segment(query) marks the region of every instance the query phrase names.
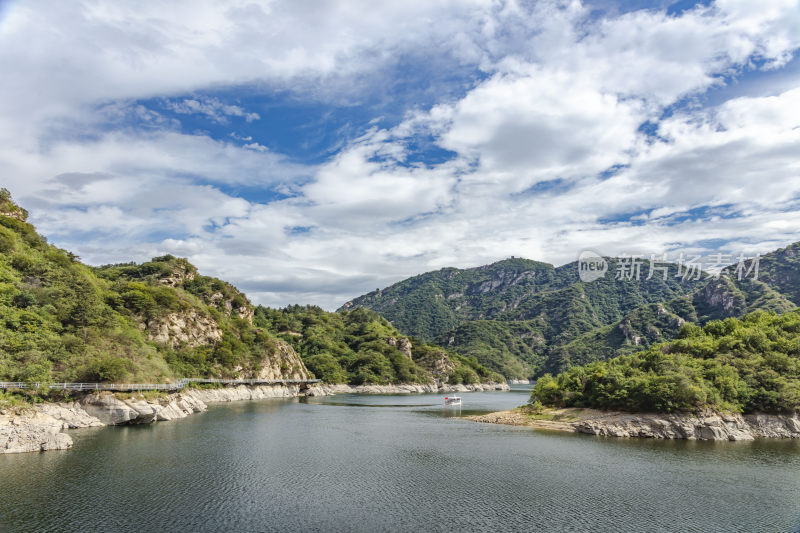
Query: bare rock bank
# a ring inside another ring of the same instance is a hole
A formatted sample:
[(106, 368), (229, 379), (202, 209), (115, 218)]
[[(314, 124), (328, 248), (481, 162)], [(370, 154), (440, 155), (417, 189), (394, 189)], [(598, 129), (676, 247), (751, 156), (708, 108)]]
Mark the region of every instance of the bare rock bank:
[(17, 411), (7, 410), (0, 414), (0, 453), (15, 453), (67, 449), (73, 445), (72, 437), (62, 431), (67, 429), (134, 424), (146, 424), (179, 419), (207, 410), (207, 404), (215, 403), (272, 398), (288, 398), (300, 395), (300, 386), (243, 386), (214, 389), (192, 389), (150, 400), (139, 397), (122, 398), (110, 393), (86, 394), (72, 402), (39, 404)]
[(769, 414), (750, 414), (746, 415), (708, 411), (700, 413), (675, 413), (669, 414), (608, 412), (586, 409), (549, 409), (538, 415), (533, 414), (524, 407), (512, 410), (470, 417), (473, 421), (567, 431), (613, 437), (633, 437), (663, 439), (734, 441), (753, 440), (757, 438), (800, 438), (800, 416), (796, 414), (777, 415)]
[(730, 441), (753, 440), (757, 438), (800, 438), (800, 419), (797, 414), (791, 415), (751, 414), (747, 415), (709, 412), (694, 414), (677, 413), (673, 414), (642, 414), (610, 413), (588, 418), (576, 423), (575, 430), (582, 433), (618, 437), (639, 437), (665, 439), (711, 440), (726, 440)]
[(67, 449), (73, 446), (73, 439), (62, 430), (113, 425), (146, 424), (180, 419), (206, 410), (208, 404), (274, 398), (291, 398), (301, 396), (322, 396), (347, 393), (372, 394), (396, 394), (508, 390), (508, 385), (504, 383), (460, 385), (432, 384), (368, 385), (353, 387), (346, 385), (318, 385), (304, 390), (298, 385), (263, 385), (200, 389), (190, 389), (151, 400), (135, 395), (127, 397), (106, 393), (86, 394), (71, 402), (38, 404), (18, 411), (8, 410), (0, 412), (0, 453), (15, 453)]

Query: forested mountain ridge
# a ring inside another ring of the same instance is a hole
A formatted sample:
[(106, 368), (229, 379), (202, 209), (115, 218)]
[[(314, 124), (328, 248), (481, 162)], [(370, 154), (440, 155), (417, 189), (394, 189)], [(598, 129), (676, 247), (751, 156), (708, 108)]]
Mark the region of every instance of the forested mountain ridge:
[(446, 269), (417, 276), (350, 301), (342, 309), (364, 306), (380, 312), (403, 332), (422, 336), (466, 355), (476, 356), (482, 364), (511, 378), (531, 377), (643, 349), (653, 344), (673, 339), (685, 322), (705, 323), (711, 320), (742, 316), (755, 310), (786, 312), (800, 304), (800, 243), (760, 257), (757, 271), (741, 278), (732, 266), (718, 278), (704, 274), (699, 278), (675, 276), (678, 266), (669, 263), (667, 279), (659, 273), (653, 276), (643, 267), (639, 279), (617, 279), (615, 273), (624, 269), (624, 258), (607, 258), (608, 274), (590, 283), (579, 280), (577, 262), (558, 267), (524, 259), (512, 259), (473, 269)]

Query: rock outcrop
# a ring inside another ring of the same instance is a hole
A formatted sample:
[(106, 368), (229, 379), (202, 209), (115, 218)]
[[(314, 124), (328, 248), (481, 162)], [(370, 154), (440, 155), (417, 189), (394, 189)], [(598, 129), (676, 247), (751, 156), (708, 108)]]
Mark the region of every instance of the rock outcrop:
[(76, 401), (68, 403), (51, 403), (37, 404), (34, 408), (0, 416), (0, 453), (16, 453), (70, 448), (73, 444), (72, 438), (61, 430), (112, 425), (141, 424), (173, 420), (186, 417), (194, 413), (205, 411), (207, 407), (199, 391), (188, 391), (181, 393), (173, 394), (151, 401), (140, 398), (121, 399), (110, 393), (88, 394)]
[(191, 309), (186, 311), (170, 313), (141, 323), (140, 328), (146, 331), (149, 339), (169, 346), (184, 345), (191, 347), (210, 345), (217, 343), (222, 339), (222, 331), (218, 323), (212, 318), (195, 309)]
[(264, 358), (262, 366), (258, 373), (254, 378), (259, 380), (284, 379), (303, 380), (310, 379), (310, 375), (301, 359), (292, 346), (284, 341), (277, 341), (277, 353), (272, 356)]
[(162, 276), (157, 280), (160, 284), (172, 287), (180, 287), (184, 282), (193, 280), (197, 277), (198, 273), (197, 269), (186, 260), (178, 260), (173, 262), (173, 266), (171, 272)]
[(392, 346), (395, 347), (410, 359), (412, 359), (412, 344), (407, 337), (401, 337), (399, 338), (391, 337), (387, 339), (387, 343)]
[[(88, 394), (71, 403), (44, 403), (20, 412), (0, 415), (0, 453), (16, 453), (70, 448), (73, 444), (72, 438), (61, 430), (114, 425), (145, 424), (179, 419), (207, 410), (207, 404), (273, 398), (290, 398), (300, 396), (306, 392), (298, 385), (265, 385), (249, 386), (242, 385), (234, 387), (199, 389), (189, 389), (152, 400), (134, 396), (126, 398), (107, 392)], [(315, 395), (322, 395), (323, 391), (317, 391)]]
[(252, 324), (254, 316), (254, 310), (252, 306), (247, 300), (242, 293), (234, 289), (236, 295), (241, 297), (241, 302), (233, 298), (227, 297), (221, 292), (216, 292), (212, 294), (206, 299), (206, 303), (229, 315), (234, 315), (241, 319), (245, 320)]
[(63, 422), (43, 413), (28, 413), (5, 415), (0, 415), (0, 453), (17, 453), (69, 449), (73, 443), (72, 438), (61, 432), (63, 428)]
[(15, 219), (21, 222), (27, 222), (28, 212), (24, 209), (16, 204), (12, 201), (10, 192), (4, 188), (0, 188), (0, 216), (3, 216)]
[(720, 316), (736, 316), (742, 313), (745, 308), (745, 300), (743, 294), (736, 288), (731, 280), (725, 277), (720, 277), (709, 282), (697, 296), (703, 304), (713, 309), (717, 309)]

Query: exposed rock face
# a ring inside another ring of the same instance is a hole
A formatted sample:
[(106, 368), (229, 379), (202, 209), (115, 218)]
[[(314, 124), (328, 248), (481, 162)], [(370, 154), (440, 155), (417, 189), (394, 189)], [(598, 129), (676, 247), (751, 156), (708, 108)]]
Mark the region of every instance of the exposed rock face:
[(228, 387), (216, 389), (197, 389), (184, 392), (183, 396), (190, 398), (195, 401), (201, 403), (217, 403), (248, 400), (255, 400), (271, 398), (293, 398), (301, 395), (301, 389), (299, 385), (276, 386), (271, 385), (249, 386), (242, 385), (235, 387)]
[(697, 416), (686, 414), (621, 414), (617, 413), (581, 421), (575, 424), (576, 431), (589, 434), (620, 437), (639, 437), (667, 439), (714, 440), (753, 440), (758, 434), (754, 427), (750, 426), (741, 415), (726, 415), (710, 413)]
[(81, 403), (76, 401), (71, 403), (45, 403), (36, 405), (36, 410), (53, 418), (61, 421), (65, 429), (70, 429), (102, 426), (106, 425), (97, 418), (89, 414)]
[(405, 355), (410, 359), (412, 359), (412, 344), (408, 338), (403, 337), (398, 340), (397, 348)]
[(431, 371), (434, 377), (439, 379), (446, 378), (455, 368), (455, 363), (448, 357), (446, 352), (442, 351), (441, 356), (434, 361)]
[(147, 331), (148, 339), (171, 346), (182, 344), (192, 347), (214, 344), (222, 340), (222, 331), (216, 321), (194, 309), (186, 311), (171, 313), (141, 324), (140, 328)]
[(629, 321), (624, 321), (619, 324), (619, 328), (622, 332), (626, 340), (626, 344), (630, 344), (638, 346), (641, 341), (641, 337), (635, 334)]
[(283, 341), (278, 341), (278, 353), (272, 356), (264, 358), (263, 366), (254, 379), (272, 380), (270, 379), (290, 379), (303, 380), (310, 379), (310, 375), (302, 361), (291, 345)]
[(87, 415), (93, 418), (102, 425), (144, 424), (159, 421), (172, 420), (185, 417), (196, 412), (200, 412), (206, 410), (206, 405), (189, 394), (184, 392), (167, 396), (156, 401), (147, 401), (143, 399), (131, 399), (121, 400), (109, 393), (101, 394), (91, 394), (84, 397), (79, 403)]
[(28, 412), (0, 415), (0, 453), (16, 453), (70, 448), (73, 444), (72, 438), (61, 430), (68, 429), (114, 425), (143, 424), (180, 419), (206, 410), (208, 403), (226, 402), (272, 398), (288, 398), (300, 396), (302, 392), (300, 385), (286, 386), (275, 386), (271, 385), (251, 386), (242, 386), (213, 389), (191, 389), (150, 401), (141, 398), (121, 399), (110, 393), (88, 394), (76, 402), (40, 404)]
[(513, 410), (487, 414), (468, 418), (480, 422), (519, 425), (613, 437), (637, 437), (667, 439), (734, 441), (745, 441), (760, 438), (800, 438), (800, 418), (798, 414), (784, 415), (752, 414), (748, 415), (717, 413), (710, 411), (697, 414), (682, 413), (672, 414), (607, 412), (577, 409), (551, 409), (547, 411), (552, 416), (552, 420), (531, 418), (520, 408)]
[[(82, 407), (88, 415), (98, 420), (104, 425), (121, 425), (132, 421), (138, 417), (139, 413), (124, 402), (118, 399), (112, 394), (98, 394), (86, 396), (81, 402)], [(152, 416), (150, 416), (148, 421), (152, 421)]]
[(186, 281), (194, 280), (198, 273), (197, 269), (192, 265), (187, 262), (183, 261), (176, 264), (172, 271), (169, 275), (160, 278), (158, 282), (164, 285), (175, 287), (181, 286)]
[(247, 321), (252, 324), (254, 316), (254, 309), (250, 306), (244, 306), (246, 307), (241, 307), (234, 310), (234, 311), (239, 318)]
[[(234, 307), (234, 300), (230, 298), (226, 298), (224, 294), (220, 292), (216, 292), (206, 299), (206, 303), (213, 306), (229, 315), (233, 314), (239, 318), (247, 321), (252, 324), (254, 314), (254, 310), (251, 304), (245, 300), (244, 304), (236, 303), (237, 307)], [(237, 294), (241, 294), (237, 290)]]
[(4, 202), (0, 199), (0, 216), (4, 216), (18, 220), (21, 222), (27, 222), (28, 212), (24, 209), (16, 205), (12, 201)]
[(399, 338), (391, 337), (385, 340), (391, 346), (395, 347), (410, 359), (412, 359), (412, 350), (413, 346), (409, 339), (405, 337), (401, 337)]
[(46, 414), (38, 412), (18, 415), (0, 415), (0, 453), (15, 453), (69, 449), (73, 444), (72, 438), (61, 432), (64, 426), (62, 422)]
[(744, 301), (742, 295), (732, 285), (730, 281), (725, 277), (721, 277), (710, 282), (705, 286), (700, 294), (700, 298), (708, 307), (719, 309), (723, 312), (724, 316), (734, 316), (741, 313), (744, 308)]

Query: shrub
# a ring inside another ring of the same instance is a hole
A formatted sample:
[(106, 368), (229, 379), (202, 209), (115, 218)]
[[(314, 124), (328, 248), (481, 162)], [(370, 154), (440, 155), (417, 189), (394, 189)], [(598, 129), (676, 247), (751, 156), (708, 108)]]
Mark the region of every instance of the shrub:
[(121, 382), (125, 380), (129, 372), (133, 369), (132, 361), (122, 358), (110, 356), (104, 356), (93, 361), (88, 370), (88, 375), (89, 381), (110, 382)]

